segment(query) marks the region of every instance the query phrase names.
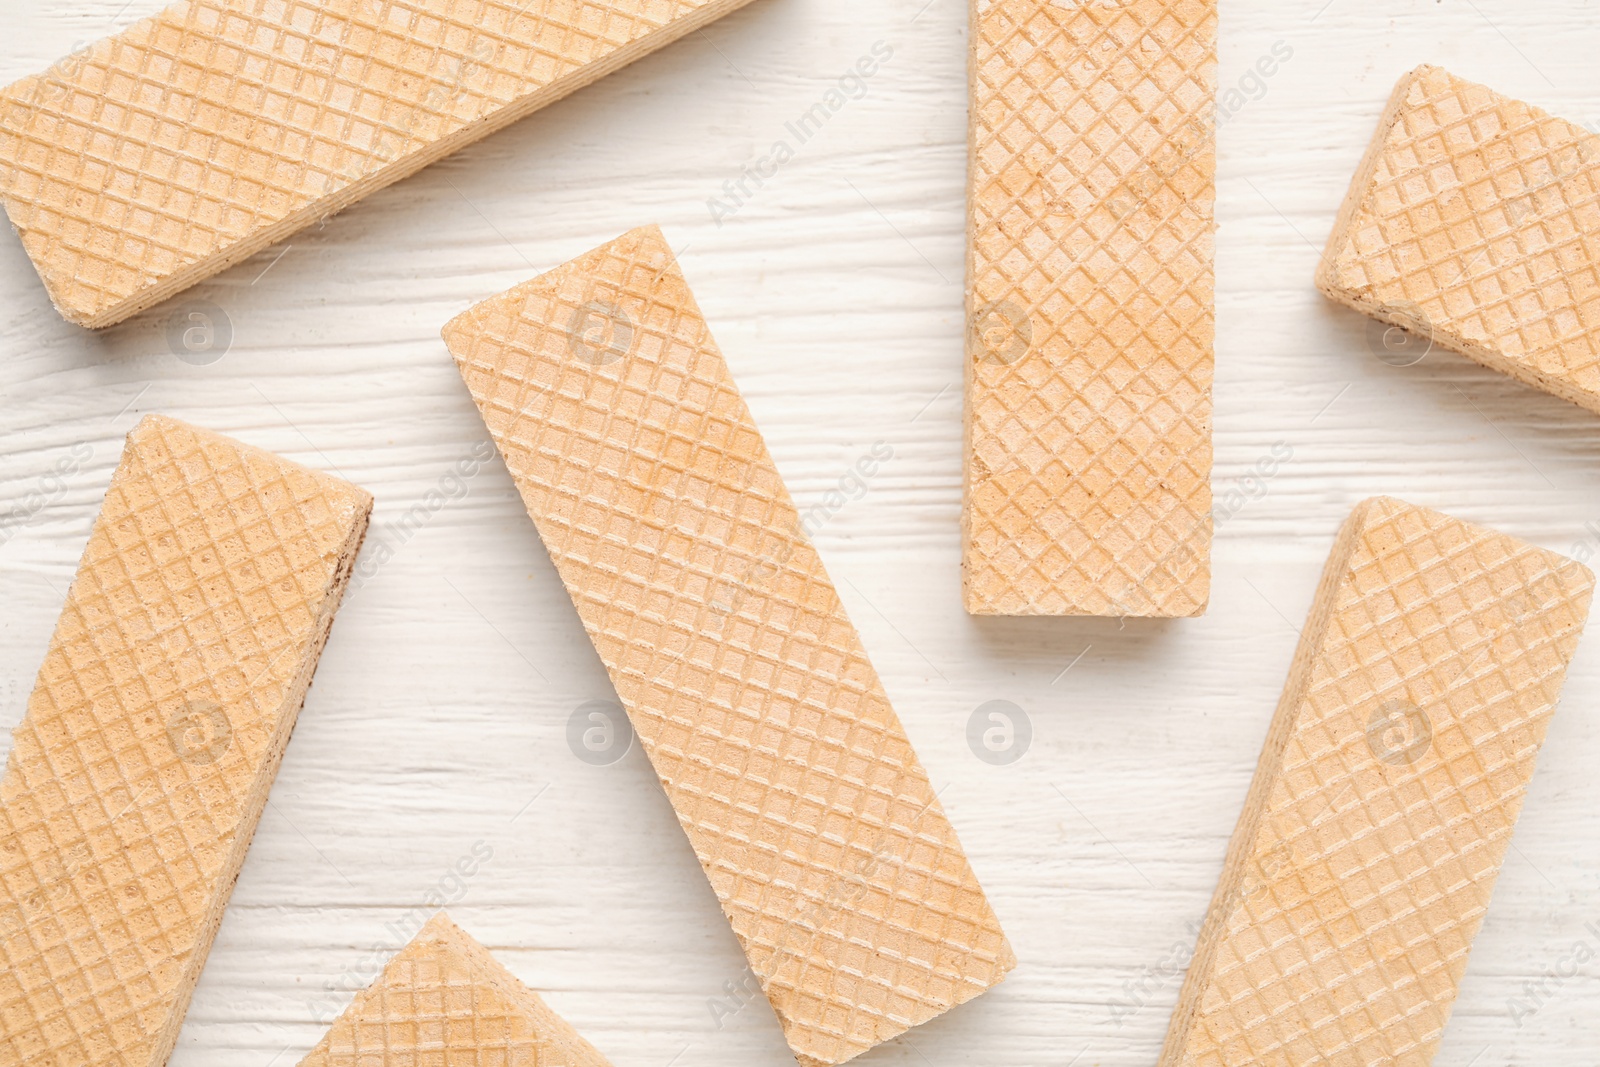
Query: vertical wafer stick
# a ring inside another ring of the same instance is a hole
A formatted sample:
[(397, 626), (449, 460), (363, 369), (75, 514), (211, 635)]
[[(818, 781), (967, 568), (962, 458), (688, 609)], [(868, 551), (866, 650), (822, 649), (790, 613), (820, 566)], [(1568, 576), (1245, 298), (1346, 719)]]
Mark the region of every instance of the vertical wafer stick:
[(1588, 612), (1594, 578), (1581, 564), (1496, 532), (1396, 500), (1378, 497), (1357, 507), (1338, 538), (1322, 578), (1169, 1031), (1160, 1067), (1237, 1067), (1248, 1064), (1324, 1064), (1425, 1067), (1434, 1056), (1508, 847), (1536, 759)]
[(847, 615), (660, 231), (648, 226), (469, 310), (445, 327), (444, 337), (661, 781), (800, 1063), (839, 1064), (995, 985), (1016, 960)]
[(747, 0), (185, 0), (0, 92), (0, 196), (57, 309), (73, 323), (100, 328), (126, 318), (727, 13)]
[(973, 0), (972, 22), (963, 556), (965, 605), (972, 614), (1187, 616), (1203, 613), (1209, 593), (1215, 104), (1215, 0)]
[(576, 1031), (441, 911), (388, 964), (379, 978), (356, 998), (319, 1043), (300, 1063), (300, 1067), (456, 1067), (611, 1067), (608, 1061)]
[(1400, 79), (1343, 205), (1318, 270), (1317, 284), (1329, 298), (1418, 334), (1421, 344), (1394, 350), (1394, 360), (1419, 361), (1433, 342), (1584, 407), (1600, 413), (1600, 136), (1433, 66), (1422, 66)]
[(81, 561), (0, 782), (0, 1067), (158, 1067), (166, 1063), (264, 805), (366, 528), (372, 498), (348, 483), (174, 420), (151, 415), (132, 432)]

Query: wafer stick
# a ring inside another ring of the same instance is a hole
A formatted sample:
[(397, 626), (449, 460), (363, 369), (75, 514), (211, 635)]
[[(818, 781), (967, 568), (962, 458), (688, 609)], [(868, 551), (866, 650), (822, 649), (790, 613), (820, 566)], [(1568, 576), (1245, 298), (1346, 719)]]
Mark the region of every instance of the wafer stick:
[(1215, 0), (974, 0), (972, 11), (963, 563), (965, 608), (975, 614), (1024, 615), (1187, 616), (1203, 613), (1209, 593), (1215, 104)]
[(1015, 964), (1014, 956), (820, 561), (679, 269), (658, 229), (642, 228), (466, 312), (443, 333), (660, 779), (801, 1065), (839, 1064), (991, 987)]
[(1600, 138), (1572, 124), (1428, 65), (1401, 78), (1343, 204), (1317, 274), (1317, 284), (1328, 297), (1416, 335), (1407, 342), (1398, 331), (1374, 336), (1374, 351), (1389, 362), (1417, 363), (1435, 344), (1600, 413), (1600, 260), (1594, 246), (1600, 234)]
[(56, 307), (71, 322), (94, 328), (111, 325), (152, 305), (742, 5), (746, 0), (457, 0), (185, 0), (0, 92), (0, 196)]
[(1393, 499), (1377, 498), (1361, 504), (1344, 526), (1322, 578), (1168, 1034), (1160, 1067), (1240, 1067), (1247, 1064), (1334, 1064), (1426, 1067), (1437, 1049), (1587, 614), (1594, 582), (1583, 565), (1501, 534)]
[(1422, 66), (1400, 79), (1339, 214), (1317, 274), (1317, 286), (1332, 299), (1416, 335), (1410, 342), (1397, 332), (1374, 335), (1373, 351), (1388, 362), (1414, 364), (1436, 344), (1593, 411), (1600, 412), (1600, 136), (1433, 66)]
[(0, 782), (0, 1067), (158, 1067), (166, 1063), (268, 794), (365, 531), (372, 498), (353, 485), (171, 419), (149, 416), (132, 431), (70, 590)]
[(611, 1067), (608, 1061), (576, 1031), (441, 911), (388, 963), (380, 977), (354, 1000), (319, 1043), (301, 1062), (299, 1067), (455, 1067)]

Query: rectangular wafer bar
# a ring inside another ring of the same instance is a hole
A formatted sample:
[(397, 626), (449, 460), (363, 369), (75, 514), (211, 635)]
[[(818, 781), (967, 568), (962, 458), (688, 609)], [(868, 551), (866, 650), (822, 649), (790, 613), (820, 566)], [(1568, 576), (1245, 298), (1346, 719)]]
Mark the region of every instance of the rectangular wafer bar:
[(1413, 363), (1435, 344), (1600, 413), (1600, 136), (1434, 66), (1422, 66), (1400, 79), (1339, 214), (1318, 270), (1316, 284), (1330, 298), (1416, 335), (1374, 330), (1372, 348), (1385, 361)]
[(360, 993), (314, 1049), (300, 1063), (300, 1067), (455, 1067), (611, 1067), (608, 1061), (564, 1019), (492, 957), (488, 951), (440, 912), (388, 963), (377, 981)]
[(171, 419), (150, 415), (132, 431), (70, 589), (0, 783), (0, 1067), (158, 1067), (166, 1063), (262, 810), (368, 523), (371, 496), (339, 479)]
[(185, 0), (0, 92), (0, 196), (55, 305), (68, 320), (89, 327), (108, 326), (142, 310), (744, 4), (743, 0), (495, 0)]
[(972, 0), (968, 222), (965, 495), (963, 511), (963, 586), (968, 612), (1003, 615), (1191, 616), (1203, 613), (1209, 597), (1215, 130), (1216, 0)]
[(1450, 1013), (1588, 611), (1595, 580), (1584, 565), (1493, 531), (1387, 497), (1360, 504), (1341, 531), (1322, 578), (1169, 1030), (1160, 1067), (1239, 1067), (1246, 1064), (1334, 1064), (1424, 1067), (1431, 1061)]
[(657, 228), (646, 226), (471, 309), (447, 325), (443, 334), (625, 708), (801, 1065), (839, 1064), (995, 985), (1016, 960), (800, 519), (670, 250)]

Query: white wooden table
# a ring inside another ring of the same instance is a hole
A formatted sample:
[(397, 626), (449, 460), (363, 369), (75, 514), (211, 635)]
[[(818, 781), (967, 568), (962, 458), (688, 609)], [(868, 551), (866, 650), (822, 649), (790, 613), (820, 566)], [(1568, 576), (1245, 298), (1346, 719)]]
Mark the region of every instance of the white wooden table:
[[(485, 434), (437, 331), (465, 306), (648, 220), (663, 224), (795, 497), (806, 508), (878, 441), (894, 456), (815, 536), (822, 554), (1022, 960), (1004, 986), (862, 1059), (872, 1065), (1152, 1064), (1332, 535), (1354, 502), (1374, 493), (1398, 494), (1566, 551), (1585, 538), (1600, 551), (1600, 419), (1443, 352), (1401, 369), (1373, 357), (1366, 321), (1321, 299), (1310, 278), (1336, 209), (1396, 76), (1432, 61), (1580, 122), (1600, 123), (1600, 25), (1593, 0), (1224, 0), (1221, 82), (1232, 87), (1280, 40), (1294, 55), (1233, 114), (1220, 139), (1215, 485), (1220, 501), (1274, 445), (1293, 454), (1219, 530), (1211, 612), (1200, 621), (972, 620), (958, 601), (966, 8), (954, 0), (758, 0), (746, 9), (124, 325), (94, 336), (57, 319), (16, 240), (0, 238), (0, 514), (28, 500), (60, 458), (87, 455), (0, 550), (0, 726), (17, 722), (125, 433), (143, 412), (164, 411), (343, 474), (377, 494), (374, 538), (394, 551), (342, 610), (173, 1058), (174, 1067), (288, 1067), (398, 944), (392, 928), (441, 891), (453, 916), (623, 1067), (782, 1067), (793, 1062), (764, 1003), (719, 1019), (710, 1006), (744, 967), (737, 945), (640, 751), (604, 767), (576, 758), (566, 739), (574, 709), (614, 694), (497, 457), (408, 540), (395, 526)], [(1600, 646), (1583, 644), (1439, 1058), (1439, 1067), (1594, 1065), (1600, 1030)], [(0, 79), (7, 82), (157, 9), (159, 0), (7, 0), (0, 8)], [(719, 225), (708, 203), (879, 41), (893, 54), (812, 141)], [(969, 715), (996, 698), (1024, 709), (1034, 736), (1022, 759), (996, 767), (968, 749)], [(224, 310), (232, 346), (208, 366), (176, 359), (165, 335), (170, 312), (204, 303)], [(493, 856), (466, 880), (447, 873), (476, 847)]]

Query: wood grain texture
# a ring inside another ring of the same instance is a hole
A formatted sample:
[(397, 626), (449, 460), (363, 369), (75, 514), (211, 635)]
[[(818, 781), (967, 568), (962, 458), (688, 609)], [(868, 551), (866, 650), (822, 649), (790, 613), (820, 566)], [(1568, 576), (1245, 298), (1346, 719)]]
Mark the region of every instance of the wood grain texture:
[[(1393, 368), (1373, 356), (1362, 317), (1333, 305), (1310, 284), (1325, 239), (1393, 84), (1426, 61), (1582, 124), (1597, 122), (1592, 3), (1400, 0), (1221, 4), (1218, 269), (1214, 585), (1206, 617), (1179, 621), (970, 619), (959, 598), (967, 7), (942, 1), (763, 0), (513, 126), (189, 292), (229, 316), (232, 349), (208, 367), (180, 361), (167, 345), (167, 310), (88, 337), (59, 320), (16, 242), (0, 242), (0, 515), (27, 513), (0, 550), (0, 727), (17, 723), (124, 436), (143, 411), (166, 411), (347, 477), (376, 495), (375, 523), (182, 1032), (173, 1067), (281, 1067), (296, 1062), (420, 924), (411, 913), (436, 900), (620, 1067), (792, 1067), (779, 1025), (763, 1004), (713, 1017), (746, 963), (641, 751), (597, 768), (567, 749), (567, 722), (581, 703), (615, 696), (500, 461), (475, 458), (485, 434), (437, 331), (462, 309), (646, 221), (660, 220), (798, 507), (837, 505), (813, 539), (1020, 960), (1004, 985), (859, 1061), (875, 1067), (1013, 1067), (1154, 1064), (1321, 569), (1339, 525), (1361, 498), (1390, 493), (1567, 553), (1600, 541), (1600, 419), (1451, 354)], [(1591, 1067), (1600, 1040), (1600, 967), (1566, 963), (1600, 917), (1600, 665), (1592, 634), (1580, 648), (1435, 1067)], [(160, 6), (138, 0), (13, 0), (0, 6), (1, 80), (11, 81)], [(761, 156), (881, 40), (893, 54), (823, 126), (718, 226), (705, 203)], [(966, 743), (972, 712), (1001, 698), (1030, 716), (1032, 747), (1011, 765), (984, 763)], [(879, 440), (895, 451), (863, 492), (841, 477)], [(1271, 77), (1246, 77), (1280, 40), (1294, 52)], [(456, 866), (481, 839), (494, 855), (467, 877)], [(1525, 982), (1546, 986), (1530, 1015)]]

